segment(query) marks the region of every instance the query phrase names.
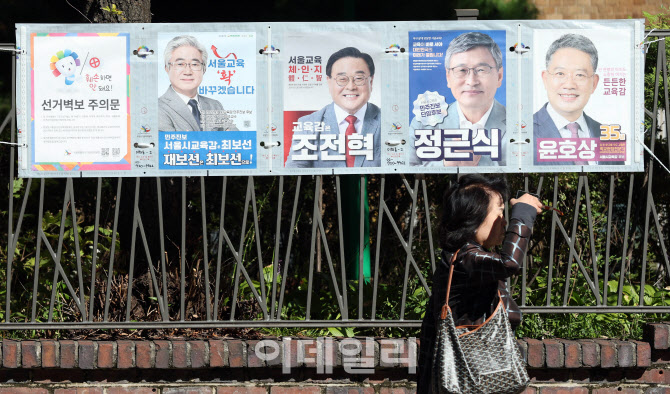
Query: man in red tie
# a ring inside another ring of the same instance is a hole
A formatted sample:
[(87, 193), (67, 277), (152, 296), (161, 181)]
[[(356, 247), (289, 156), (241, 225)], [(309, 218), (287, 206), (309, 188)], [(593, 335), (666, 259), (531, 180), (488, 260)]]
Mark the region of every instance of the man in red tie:
[[(579, 34), (565, 34), (551, 44), (546, 55), (546, 69), (542, 73), (542, 78), (547, 94), (548, 102), (534, 114), (534, 134), (536, 151), (534, 157), (535, 165), (605, 165), (624, 164), (624, 162), (597, 161), (594, 154), (579, 154), (579, 145), (595, 143), (591, 139), (600, 138), (600, 123), (585, 114), (584, 109), (590, 97), (595, 92), (600, 76), (596, 73), (598, 64), (598, 52), (591, 39)], [(574, 143), (575, 151), (574, 158), (562, 161), (557, 159), (544, 161), (536, 149), (542, 143), (553, 143), (553, 139), (569, 139), (570, 143)]]
[(300, 118), (297, 122), (297, 128), (294, 132), (290, 152), (286, 162), (286, 168), (324, 168), (347, 167), (379, 167), (381, 154), (380, 137), (381, 116), (379, 107), (369, 102), (372, 89), (375, 71), (374, 63), (370, 55), (361, 52), (356, 48), (348, 47), (340, 50), (331, 55), (326, 66), (327, 83), (333, 102), (318, 111)]

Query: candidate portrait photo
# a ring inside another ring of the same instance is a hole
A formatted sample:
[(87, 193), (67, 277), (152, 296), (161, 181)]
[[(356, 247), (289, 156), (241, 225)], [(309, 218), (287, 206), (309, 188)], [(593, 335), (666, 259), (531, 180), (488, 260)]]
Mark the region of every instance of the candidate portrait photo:
[[(410, 65), (410, 126), (408, 130), (408, 159), (410, 165), (434, 167), (475, 166), (506, 166), (507, 137), (505, 84), (504, 53), (505, 31), (472, 31), (466, 32), (420, 31), (409, 33), (412, 49)], [(417, 110), (417, 103), (428, 100), (429, 95), (432, 103), (439, 96), (440, 104), (430, 104), (438, 109), (427, 116)], [(429, 151), (436, 152), (433, 158), (423, 154)], [(443, 129), (446, 134), (438, 134)], [(426, 146), (426, 142), (431, 142), (431, 146)]]

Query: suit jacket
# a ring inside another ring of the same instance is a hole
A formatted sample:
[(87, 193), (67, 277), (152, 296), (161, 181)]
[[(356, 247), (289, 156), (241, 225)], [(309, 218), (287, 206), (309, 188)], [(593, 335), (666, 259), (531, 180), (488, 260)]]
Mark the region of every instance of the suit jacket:
[[(158, 107), (158, 127), (159, 131), (201, 131), (200, 125), (197, 124), (195, 119), (191, 110), (170, 86), (164, 94), (159, 98)], [(215, 110), (223, 110), (221, 103), (216, 100), (205, 97), (201, 95), (198, 95), (199, 106), (202, 111)], [(208, 131), (237, 131), (237, 129), (232, 123), (231, 126), (226, 128), (216, 128)]]
[[(533, 131), (535, 139), (540, 138), (563, 138), (557, 128), (554, 122), (547, 111), (547, 102), (543, 107), (534, 114), (533, 118), (534, 126)], [(600, 138), (600, 123), (596, 121), (584, 113), (584, 117), (589, 130), (589, 134), (591, 138)], [(537, 144), (534, 140), (534, 165), (574, 165), (574, 161), (548, 162), (538, 162), (537, 157)], [(626, 164), (622, 161), (598, 161), (598, 165), (621, 165)]]
[[(317, 160), (293, 160), (294, 152), (293, 147), (297, 144), (297, 140), (293, 139), (291, 149), (285, 165), (286, 168), (323, 168), (346, 167), (346, 160), (328, 161), (321, 161), (321, 154), (324, 152), (334, 155), (338, 153), (333, 149), (319, 150), (322, 143), (320, 133), (339, 134), (339, 129), (334, 110), (334, 103), (331, 103), (320, 110), (308, 115), (299, 118), (297, 122), (324, 122), (324, 126), (330, 128), (329, 132), (305, 131), (297, 131), (293, 134), (313, 134), (317, 137), (314, 143), (317, 147), (316, 151), (309, 150), (309, 154), (317, 154)], [(366, 135), (373, 134), (373, 160), (367, 160), (365, 156), (361, 155), (355, 156), (354, 167), (379, 167), (381, 163), (381, 110), (375, 105), (369, 102), (363, 122), (361, 134)]]
[[(452, 107), (455, 103), (449, 105), (448, 114), (441, 123), (434, 126), (427, 126), (423, 124), (415, 118), (411, 120), (409, 131), (410, 135), (409, 156), (409, 164), (413, 166), (434, 166), (443, 167), (443, 161), (424, 161), (417, 157), (415, 145), (417, 139), (415, 135), (415, 129), (460, 129), (460, 121), (458, 111)], [(500, 129), (501, 156), (500, 161), (493, 161), (489, 155), (484, 155), (483, 154), (477, 166), (506, 166), (506, 154), (509, 143), (508, 138), (505, 138), (506, 132), (506, 108), (495, 99), (493, 107), (484, 128), (490, 131), (493, 127)]]

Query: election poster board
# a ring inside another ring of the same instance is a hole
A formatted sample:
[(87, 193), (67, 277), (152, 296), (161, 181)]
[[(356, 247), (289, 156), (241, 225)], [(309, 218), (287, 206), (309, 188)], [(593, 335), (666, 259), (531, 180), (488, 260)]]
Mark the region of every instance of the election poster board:
[(162, 61), (157, 63), (158, 126), (159, 138), (159, 169), (171, 173), (186, 173), (223, 170), (248, 170), (257, 168), (256, 75), (255, 32), (193, 33), (179, 33), (159, 33), (157, 43)]
[(628, 30), (600, 28), (596, 29), (564, 29), (536, 30), (534, 36), (534, 84), (533, 107), (534, 165), (552, 170), (587, 165), (589, 170), (599, 167), (624, 165), (630, 163), (633, 150), (632, 143), (634, 139), (633, 104), (635, 92), (631, 85), (633, 76), (633, 57), (621, 55), (620, 49), (623, 43), (633, 43), (632, 31)]
[(32, 114), (30, 148), (31, 154), (30, 171), (48, 172), (52, 176), (61, 176), (82, 171), (130, 170), (129, 107), (129, 34), (125, 33), (67, 33), (31, 34), (30, 74), (33, 82), (31, 92), (31, 110)]
[(442, 21), (259, 23), (54, 25), (17, 23), (16, 97), (18, 170), (21, 177), (179, 176), (222, 175), (286, 175), (314, 174), (605, 172), (638, 171), (644, 170), (644, 23), (640, 19), (598, 21)]
[(380, 33), (350, 33), (336, 32), (310, 33), (290, 32), (285, 34), (282, 55), (285, 63), (283, 76), (284, 128), (283, 140), (285, 168), (305, 172), (313, 171), (331, 173), (351, 173), (378, 172), (381, 166), (381, 96), (384, 82), (381, 67), (382, 44)]
[(465, 31), (461, 30), (445, 31), (409, 31), (409, 60), (409, 104), (410, 120), (408, 153), (410, 166), (447, 168), (456, 172), (457, 167), (497, 167), (506, 165), (506, 109), (507, 99), (506, 82), (504, 78), (506, 66), (506, 32), (502, 30)]

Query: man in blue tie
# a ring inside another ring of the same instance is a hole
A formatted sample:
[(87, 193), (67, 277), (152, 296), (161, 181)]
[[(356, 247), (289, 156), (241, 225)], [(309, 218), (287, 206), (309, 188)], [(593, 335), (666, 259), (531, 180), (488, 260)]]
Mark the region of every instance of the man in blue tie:
[(168, 74), (171, 84), (159, 99), (158, 108), (158, 131), (203, 131), (202, 116), (207, 115), (206, 131), (238, 130), (224, 111), (221, 103), (216, 100), (199, 95), (197, 91), (205, 73), (208, 54), (204, 46), (193, 36), (184, 35), (175, 37), (167, 44), (164, 54), (165, 70)]

